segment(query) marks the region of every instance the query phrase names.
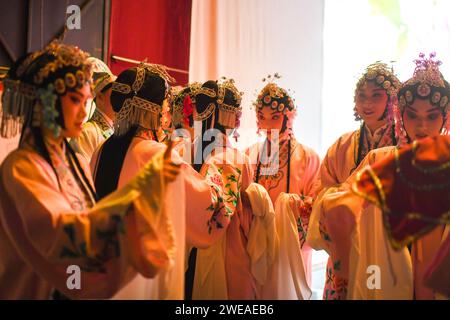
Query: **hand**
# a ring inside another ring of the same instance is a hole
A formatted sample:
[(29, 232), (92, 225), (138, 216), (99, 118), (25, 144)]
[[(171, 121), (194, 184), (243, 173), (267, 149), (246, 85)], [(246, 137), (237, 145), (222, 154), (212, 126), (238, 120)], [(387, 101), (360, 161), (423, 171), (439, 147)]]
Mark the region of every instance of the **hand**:
[(166, 184), (174, 181), (179, 173), (180, 173), (181, 164), (176, 164), (171, 160), (172, 150), (174, 145), (173, 141), (169, 140), (167, 144), (167, 147), (164, 153), (163, 160), (163, 175), (164, 181)]

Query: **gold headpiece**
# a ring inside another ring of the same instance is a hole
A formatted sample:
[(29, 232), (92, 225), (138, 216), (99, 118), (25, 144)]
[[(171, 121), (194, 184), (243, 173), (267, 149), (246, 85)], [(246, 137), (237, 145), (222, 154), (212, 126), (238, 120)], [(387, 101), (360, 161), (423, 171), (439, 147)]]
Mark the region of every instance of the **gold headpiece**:
[[(400, 81), (398, 79), (391, 68), (389, 68), (387, 64), (377, 61), (366, 68), (365, 72), (362, 76), (357, 83), (355, 93), (362, 85), (368, 81), (372, 81), (379, 87), (385, 90), (387, 94), (390, 98), (395, 98), (401, 85)], [(356, 100), (356, 93), (355, 95), (355, 102)]]
[[(59, 135), (61, 127), (56, 121), (59, 113), (56, 109), (57, 96), (63, 96), (68, 90), (72, 90), (91, 82), (91, 65), (87, 62), (88, 54), (77, 47), (62, 44), (55, 40), (42, 50), (30, 54), (16, 67), (15, 72), (4, 79), (4, 93), (2, 99), (2, 106), (3, 112), (2, 116), (1, 137), (13, 137), (19, 133), (27, 115), (31, 114), (38, 98), (41, 103), (43, 112), (35, 112), (33, 121), (29, 121), (32, 126), (39, 126), (43, 120), (43, 125), (52, 130), (55, 136)], [(38, 64), (49, 61), (42, 65)]]
[(435, 53), (431, 53), (427, 60), (422, 52), (417, 60), (415, 60), (416, 66), (413, 77), (404, 83), (399, 93), (399, 104), (400, 110), (404, 109), (406, 105), (412, 104), (417, 97), (423, 99), (428, 98), (431, 104), (437, 106), (446, 114), (450, 108), (450, 87), (443, 77), (439, 70), (439, 66), (443, 63), (440, 61), (435, 61)]
[(189, 84), (184, 88), (173, 94), (171, 106), (172, 120), (172, 125), (176, 128), (180, 127), (182, 124), (187, 122), (187, 118), (192, 115), (195, 102), (195, 98), (197, 93), (201, 91), (206, 94), (210, 94), (210, 90), (215, 94), (213, 90), (206, 88), (202, 88), (202, 84), (199, 82), (194, 82)]
[[(203, 86), (199, 88), (195, 88), (195, 98), (200, 94), (206, 95), (214, 99), (203, 112), (197, 114), (193, 119), (197, 121), (204, 121), (213, 116), (214, 118), (211, 123), (211, 127), (214, 127), (215, 123), (215, 119), (216, 105), (218, 108), (218, 123), (226, 128), (233, 129), (239, 127), (242, 107), (241, 109), (240, 105), (243, 93), (238, 91), (234, 84), (234, 80), (223, 77), (220, 81), (217, 81), (217, 94), (215, 90)], [(227, 92), (231, 93), (231, 98), (235, 100), (229, 104), (224, 101), (227, 100)]]
[(93, 94), (94, 98), (109, 84), (115, 81), (117, 77), (113, 75), (106, 63), (99, 59), (94, 57), (90, 57), (86, 60), (92, 64), (93, 80)]
[(260, 92), (254, 105), (256, 108), (256, 112), (267, 106), (276, 111), (283, 113), (287, 110), (288, 111), (294, 111), (296, 108), (294, 101), (286, 90), (278, 86), (274, 81), (282, 77), (276, 72), (273, 76), (269, 75), (263, 79), (263, 82), (269, 81), (263, 88)]
[[(219, 108), (219, 112), (218, 123), (223, 126), (227, 128), (233, 129), (239, 127), (242, 110), (241, 103), (243, 92), (240, 92), (236, 87), (233, 79), (222, 78), (220, 82), (219, 81), (217, 103)], [(235, 101), (233, 104), (229, 104), (225, 103), (225, 98), (227, 90), (230, 91)]]
[(134, 81), (130, 86), (129, 84), (116, 81), (112, 84), (112, 90), (121, 94), (126, 95), (134, 93), (132, 97), (127, 98), (120, 107), (120, 109), (116, 114), (116, 118), (114, 122), (115, 134), (119, 136), (125, 134), (131, 126), (138, 125), (144, 128), (154, 130), (158, 129), (160, 126), (160, 118), (162, 110), (162, 104), (160, 105), (136, 95), (142, 90), (142, 89), (146, 80), (146, 73), (149, 72), (151, 74), (164, 80), (165, 86), (165, 97), (167, 98), (169, 90), (169, 83), (175, 82), (175, 79), (168, 74), (164, 65), (150, 64), (142, 61), (136, 68), (136, 75)]

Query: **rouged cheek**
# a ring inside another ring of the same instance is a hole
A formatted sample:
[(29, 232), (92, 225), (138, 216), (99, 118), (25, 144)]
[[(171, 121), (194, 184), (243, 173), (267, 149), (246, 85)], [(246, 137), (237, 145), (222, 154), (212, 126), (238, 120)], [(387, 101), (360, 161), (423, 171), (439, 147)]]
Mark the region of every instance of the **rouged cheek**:
[(430, 132), (430, 134), (435, 135), (439, 135), (444, 124), (444, 120), (443, 117), (440, 117), (434, 120), (428, 120), (427, 123), (427, 127), (429, 128)]
[(376, 103), (375, 102), (374, 107), (378, 114), (379, 113), (383, 113), (387, 105), (383, 102), (381, 101)]

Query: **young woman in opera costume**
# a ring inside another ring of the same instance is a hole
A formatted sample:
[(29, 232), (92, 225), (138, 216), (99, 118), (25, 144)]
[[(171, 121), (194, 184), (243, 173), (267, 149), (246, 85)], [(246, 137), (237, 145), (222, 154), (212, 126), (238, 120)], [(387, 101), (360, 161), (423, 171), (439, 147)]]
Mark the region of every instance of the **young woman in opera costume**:
[[(173, 238), (172, 222), (161, 204), (162, 198), (179, 171), (179, 167), (170, 160), (170, 147), (166, 154), (158, 153), (127, 185), (98, 202), (87, 163), (72, 150), (67, 139), (79, 136), (86, 113), (86, 103), (91, 96), (91, 65), (87, 62), (88, 54), (75, 47), (53, 42), (44, 49), (30, 54), (14, 63), (4, 84), (2, 124), (1, 131), (3, 137), (12, 137), (21, 131), (20, 146), (4, 160), (0, 170), (0, 220), (0, 249), (2, 256), (0, 263), (0, 297), (4, 299), (47, 299), (52, 297), (87, 298), (110, 298), (138, 272), (146, 277), (153, 277), (173, 264), (175, 248)], [(67, 270), (72, 264), (81, 268), (81, 289), (70, 290), (67, 285), (68, 275)], [(137, 220), (142, 225), (138, 232), (135, 227)]]

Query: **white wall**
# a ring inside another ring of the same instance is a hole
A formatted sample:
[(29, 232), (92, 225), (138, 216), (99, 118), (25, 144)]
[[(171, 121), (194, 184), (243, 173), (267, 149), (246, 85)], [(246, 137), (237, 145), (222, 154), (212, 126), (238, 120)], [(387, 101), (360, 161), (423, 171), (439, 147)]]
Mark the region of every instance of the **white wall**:
[(249, 110), (259, 90), (265, 85), (262, 80), (266, 75), (278, 72), (282, 77), (278, 83), (282, 86), (291, 89), (299, 107), (298, 116), (294, 124), (295, 134), (300, 141), (318, 150), (320, 146), (321, 122), (322, 50), (323, 0), (282, 0), (278, 1), (268, 0), (193, 0), (190, 63), (190, 81), (202, 81), (219, 78), (223, 76), (234, 78), (239, 89), (245, 92), (242, 105), (244, 109), (242, 117), (240, 147), (254, 142), (256, 129), (254, 110)]
[(386, 62), (393, 61), (392, 66), (402, 82), (411, 77), (415, 67), (413, 60), (418, 58), (420, 52), (429, 53), (436, 50), (438, 59), (444, 61), (441, 70), (448, 80), (450, 76), (450, 14), (450, 0), (409, 0), (387, 1), (359, 0), (325, 0), (324, 29), (323, 37), (324, 49), (323, 67), (324, 71), (322, 97), (323, 106), (321, 123), (322, 127), (321, 154), (325, 153), (328, 148), (342, 133), (356, 129), (359, 124), (353, 120), (353, 100), (355, 85), (358, 79), (368, 65), (378, 60)]

